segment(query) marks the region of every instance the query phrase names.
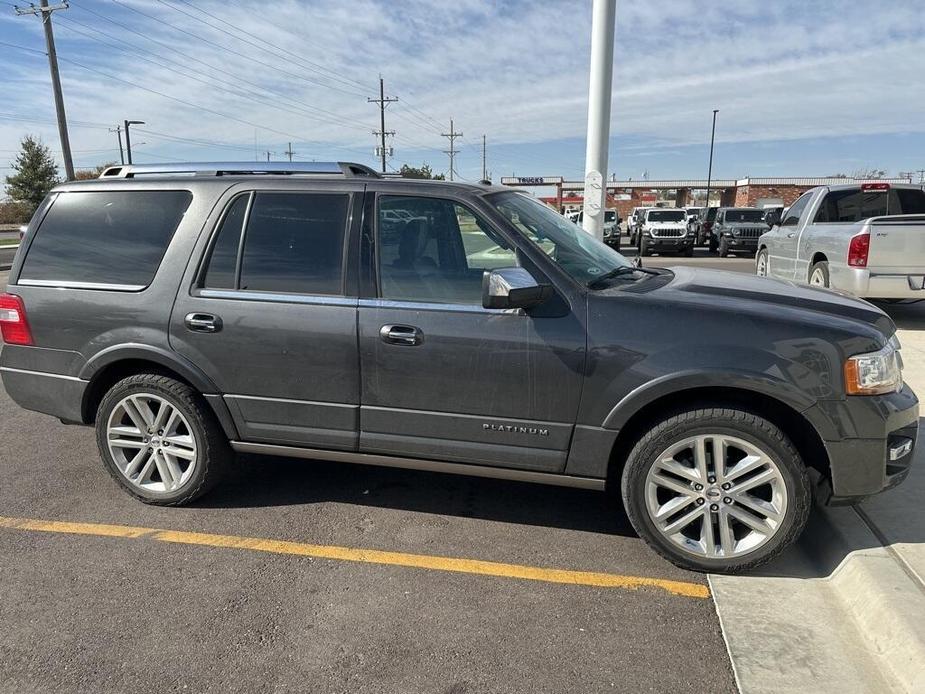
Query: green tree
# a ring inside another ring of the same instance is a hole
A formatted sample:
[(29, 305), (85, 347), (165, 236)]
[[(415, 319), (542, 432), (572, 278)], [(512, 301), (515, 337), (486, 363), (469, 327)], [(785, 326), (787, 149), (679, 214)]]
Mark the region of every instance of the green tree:
[(407, 164), (403, 164), (400, 170), (400, 175), (405, 178), (422, 179), (445, 180), (445, 174), (434, 174), (432, 168), (427, 163), (423, 163), (420, 168), (412, 167)]
[(12, 164), (14, 174), (6, 177), (6, 193), (13, 201), (22, 202), (29, 206), (31, 215), (51, 189), (59, 182), (58, 169), (51, 152), (41, 141), (31, 136), (26, 136), (21, 143), (22, 150)]

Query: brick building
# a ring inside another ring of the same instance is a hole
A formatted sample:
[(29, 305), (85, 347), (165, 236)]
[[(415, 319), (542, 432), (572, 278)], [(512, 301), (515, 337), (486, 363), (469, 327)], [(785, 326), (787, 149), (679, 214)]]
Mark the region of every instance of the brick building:
[[(867, 182), (873, 179), (861, 179), (818, 177), (786, 177), (772, 178), (715, 179), (711, 183), (711, 198), (715, 203), (718, 197), (720, 206), (761, 207), (779, 205), (789, 206), (804, 192), (816, 186)], [(607, 208), (617, 208), (621, 218), (626, 219), (634, 207), (653, 206), (652, 193), (658, 191), (675, 191), (673, 206), (680, 207), (693, 206), (692, 190), (705, 191), (707, 184), (706, 179), (678, 179), (654, 181), (607, 181)], [(563, 181), (557, 196), (539, 198), (554, 207), (560, 198), (564, 204), (581, 205), (584, 181)], [(881, 182), (902, 183), (913, 183), (909, 178), (876, 179)]]

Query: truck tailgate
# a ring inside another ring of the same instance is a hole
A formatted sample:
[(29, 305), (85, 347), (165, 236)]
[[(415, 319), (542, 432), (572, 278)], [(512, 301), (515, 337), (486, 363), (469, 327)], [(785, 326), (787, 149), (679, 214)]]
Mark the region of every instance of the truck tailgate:
[(871, 272), (887, 271), (905, 274), (925, 274), (925, 215), (898, 215), (871, 218), (868, 222), (870, 237), (870, 247), (867, 266)]

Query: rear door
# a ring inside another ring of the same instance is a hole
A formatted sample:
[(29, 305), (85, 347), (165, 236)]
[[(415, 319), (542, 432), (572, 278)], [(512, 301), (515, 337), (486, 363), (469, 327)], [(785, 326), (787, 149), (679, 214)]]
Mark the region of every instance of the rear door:
[[(585, 329), (561, 296), (540, 311), (484, 309), (480, 303), (483, 271), (523, 264), (511, 238), (490, 223), (469, 203), (444, 196), (381, 194), (370, 200), (370, 220), (379, 219), (377, 231), (371, 223), (363, 236), (376, 237), (375, 253), (369, 252), (370, 297), (360, 301), (359, 323), (362, 381), (360, 451), (553, 472), (563, 471), (578, 407), (585, 350)], [(402, 229), (390, 230), (382, 222), (387, 210), (405, 210), (410, 218)], [(539, 270), (524, 264), (534, 274)]]
[(206, 259), (188, 274), (186, 285), (181, 286), (171, 318), (170, 339), (173, 348), (198, 366), (218, 385), (243, 439), (250, 441), (352, 450), (356, 449), (359, 388), (356, 317), (358, 302), (347, 272), (351, 233), (362, 198), (362, 185), (344, 183), (313, 185), (311, 190), (289, 187), (280, 190), (236, 188), (222, 200), (218, 224), (198, 245)]

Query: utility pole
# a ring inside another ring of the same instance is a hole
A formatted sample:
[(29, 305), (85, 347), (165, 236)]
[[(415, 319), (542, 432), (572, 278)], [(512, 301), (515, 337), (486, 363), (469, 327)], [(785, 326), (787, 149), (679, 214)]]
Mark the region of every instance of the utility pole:
[(615, 28), (616, 0), (593, 0), (592, 15), (588, 118), (582, 226), (585, 231), (602, 241), (605, 216), (604, 211), (606, 200), (606, 179), (609, 148), (614, 37)]
[(56, 111), (59, 135), (67, 180), (74, 180), (74, 170), (69, 140), (63, 96), (61, 86), (52, 23), (52, 12), (68, 8), (67, 1), (49, 7), (48, 0), (40, 0), (40, 7), (31, 5), (29, 9), (21, 9), (14, 5), (17, 15), (31, 14), (41, 17), (44, 29)]
[(125, 135), (126, 154), (127, 162), (130, 166), (133, 163), (130, 136), (130, 125), (145, 124), (145, 121), (133, 120), (124, 120), (123, 124)]
[(450, 120), (450, 132), (440, 134), (444, 137), (448, 138), (450, 143), (450, 149), (443, 152), (448, 154), (450, 159), (449, 176), (449, 180), (453, 181), (455, 172), (454, 165), (455, 155), (457, 151), (455, 148), (455, 139), (462, 136), (464, 133), (455, 131), (453, 119)]
[(713, 116), (709, 160), (706, 199), (705, 207), (707, 208), (705, 213), (708, 217), (708, 210), (710, 206), (711, 179), (712, 173), (712, 164), (714, 145), (715, 134), (716, 116), (718, 109), (713, 109)]
[(921, 169), (916, 171), (920, 176), (919, 184), (925, 183), (925, 169)]
[(395, 131), (386, 131), (385, 126), (385, 108), (390, 103), (399, 101), (397, 97), (385, 97), (384, 90), (384, 80), (380, 74), (380, 93), (378, 99), (372, 98), (367, 99), (368, 103), (375, 103), (379, 104), (380, 112), (380, 131), (373, 131), (373, 134), (380, 137), (380, 143), (379, 152), (381, 160), (381, 171), (386, 174), (386, 163), (387, 151), (385, 143), (387, 135), (391, 136), (395, 136)]
[(288, 159), (291, 164), (292, 161), (294, 152), (292, 151), (291, 142), (288, 143), (288, 148), (284, 153), (288, 155)]
[(266, 156), (266, 161), (269, 163), (271, 160), (271, 154), (274, 154), (270, 151), (267, 151), (265, 152)]
[(125, 156), (123, 147), (121, 133), (123, 128), (118, 124), (114, 129), (110, 128), (109, 132), (117, 134), (118, 141), (120, 154), (120, 158), (121, 164), (125, 165)]
[(483, 134), (482, 139), (482, 179), (483, 181), (488, 179), (487, 173), (486, 162), (486, 136), (487, 135)]

